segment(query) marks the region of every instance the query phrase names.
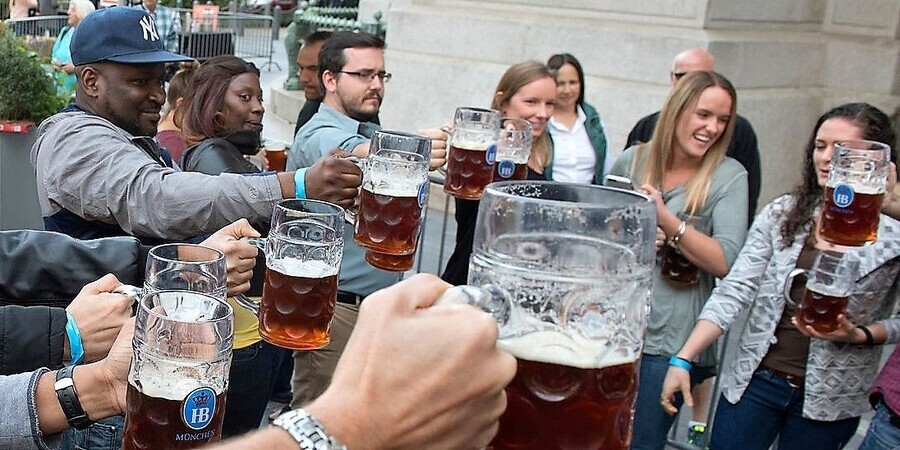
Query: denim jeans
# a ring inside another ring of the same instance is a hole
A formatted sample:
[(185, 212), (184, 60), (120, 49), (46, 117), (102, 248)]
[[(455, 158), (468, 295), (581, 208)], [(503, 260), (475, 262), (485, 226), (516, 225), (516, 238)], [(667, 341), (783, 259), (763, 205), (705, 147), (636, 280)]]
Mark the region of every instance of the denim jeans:
[(232, 363), (229, 375), (229, 382), (225, 413), (223, 424), (223, 437), (239, 435), (258, 428), (265, 413), (269, 397), (276, 372), (281, 363), (283, 353), (282, 349), (264, 341), (260, 341), (249, 346), (233, 351)]
[(820, 421), (802, 417), (804, 388), (795, 388), (768, 368), (761, 367), (754, 374), (742, 397), (736, 404), (732, 404), (722, 396), (718, 402), (709, 445), (709, 450), (726, 449), (767, 450), (778, 437), (778, 450), (811, 450), (842, 449), (854, 434), (860, 419), (855, 417), (834, 421)]
[[(660, 404), (663, 383), (669, 367), (668, 362), (670, 358), (665, 356), (642, 354), (640, 366), (638, 394), (636, 402), (631, 450), (663, 450), (666, 445), (667, 434), (674, 422), (675, 416), (667, 414)], [(691, 388), (702, 382), (702, 375), (696, 370), (692, 370), (691, 377)], [(675, 406), (680, 408), (683, 401), (680, 394), (676, 394)]]
[(891, 423), (891, 412), (882, 400), (877, 406), (866, 435), (858, 450), (873, 450), (896, 449), (900, 448), (900, 428)]
[(83, 430), (69, 429), (64, 434), (61, 449), (66, 450), (117, 450), (121, 448), (123, 439), (124, 427), (124, 416), (113, 416), (97, 422), (93, 424), (88, 428)]

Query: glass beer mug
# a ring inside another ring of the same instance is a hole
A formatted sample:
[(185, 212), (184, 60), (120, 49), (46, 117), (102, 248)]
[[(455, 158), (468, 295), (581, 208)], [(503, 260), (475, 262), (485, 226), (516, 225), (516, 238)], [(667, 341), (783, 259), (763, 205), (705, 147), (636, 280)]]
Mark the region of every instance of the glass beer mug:
[(890, 146), (879, 142), (860, 140), (849, 140), (835, 144), (825, 191), (820, 223), (822, 238), (834, 244), (848, 246), (861, 246), (870, 244), (876, 240), (882, 201), (887, 188), (887, 179), (890, 168)]
[(449, 194), (462, 199), (476, 200), (480, 198), (486, 185), (492, 182), (496, 155), (496, 143), (500, 126), (500, 114), (497, 110), (463, 107), (456, 110), (452, 131), (450, 135), (444, 190)]
[[(662, 264), (661, 265), (661, 272), (663, 277), (669, 280), (687, 285), (694, 285), (699, 281), (700, 275), (700, 269), (686, 258), (681, 252), (678, 247), (670, 242), (666, 242), (661, 251)], [(711, 235), (711, 225), (709, 217), (699, 216), (694, 216), (680, 210), (676, 216), (691, 226), (704, 235)]]
[[(370, 142), (369, 155), (375, 155), (385, 149), (421, 155), (425, 170), (423, 173), (426, 181), (420, 186), (413, 186), (412, 180), (406, 178), (413, 172), (418, 176), (420, 170), (411, 167), (395, 169), (405, 171), (401, 179), (391, 179), (386, 177), (386, 171), (395, 170), (381, 159), (371, 161), (365, 170), (375, 170), (371, 175), (364, 174), (363, 184), (360, 193), (360, 209), (363, 209), (362, 202), (366, 199), (368, 214), (357, 223), (355, 215), (353, 222), (357, 231), (362, 223), (363, 227), (376, 229), (373, 240), (385, 240), (378, 235), (383, 235), (402, 214), (405, 219), (400, 223), (402, 230), (391, 230), (391, 240), (411, 242), (412, 246), (404, 245), (402, 251), (397, 251), (394, 245), (365, 244), (365, 239), (354, 238), (359, 245), (367, 248), (365, 259), (374, 267), (391, 271), (405, 271), (411, 269), (414, 263), (420, 225), (418, 223), (413, 230), (412, 215), (424, 219), (424, 208), (427, 208), (429, 193), (427, 170), (432, 148), (430, 139), (420, 135), (394, 131), (381, 130), (375, 132)], [(389, 187), (403, 195), (392, 197), (381, 194)], [(378, 201), (385, 201), (385, 211), (379, 211)], [(414, 204), (409, 200), (414, 196), (418, 199)], [(419, 211), (407, 210), (408, 205)], [(404, 237), (393, 237), (399, 232)], [(367, 184), (367, 175), (370, 181), (378, 180)], [(378, 227), (383, 227), (381, 231), (376, 231)]]
[(469, 285), (449, 289), (440, 301), (462, 301), (479, 306), (492, 314), (499, 324), (499, 347), (516, 356), (519, 370), (507, 390), (508, 406), (500, 421), (499, 430), (489, 449), (628, 449), (631, 437), (633, 409), (637, 393), (638, 366), (645, 332), (655, 266), (656, 211), (652, 200), (640, 194), (597, 186), (526, 181), (494, 183), (487, 187), (479, 206), (469, 278)]
[(522, 180), (527, 179), (527, 163), (530, 156), (533, 139), (533, 132), (531, 123), (526, 120), (514, 118), (503, 118), (501, 124), (497, 141), (496, 160), (493, 181)]
[(797, 269), (791, 272), (784, 286), (785, 299), (791, 299), (790, 293), (794, 278), (799, 275), (807, 274), (807, 279), (805, 293), (801, 301), (796, 303), (794, 317), (799, 325), (808, 325), (821, 333), (829, 333), (835, 331), (840, 325), (838, 319), (839, 315), (845, 314), (858, 266), (858, 260), (845, 258), (841, 253), (823, 251), (818, 254), (811, 270)]
[[(256, 304), (243, 295), (234, 297), (239, 305), (257, 314), (259, 318), (259, 331), (262, 338), (273, 345), (294, 350), (309, 350), (321, 348), (330, 342), (330, 330), (337, 296), (339, 271), (343, 253), (343, 237), (344, 209), (331, 203), (314, 200), (283, 200), (274, 208), (269, 236), (265, 239), (266, 270), (261, 303)], [(261, 240), (251, 240), (258, 247)]]
[[(422, 155), (389, 149), (382, 149), (376, 154), (370, 154), (366, 159), (362, 186), (356, 220), (354, 238), (357, 244), (367, 249), (365, 258), (372, 266), (386, 270), (403, 271), (411, 268), (418, 241), (423, 209), (427, 203), (428, 178), (427, 173), (427, 162)], [(399, 262), (391, 256), (399, 256)]]
[(221, 440), (233, 338), (233, 309), (220, 298), (203, 293), (180, 290), (161, 290), (146, 294), (138, 303), (133, 341), (134, 357), (129, 373), (126, 397), (126, 413), (123, 449), (188, 449)]

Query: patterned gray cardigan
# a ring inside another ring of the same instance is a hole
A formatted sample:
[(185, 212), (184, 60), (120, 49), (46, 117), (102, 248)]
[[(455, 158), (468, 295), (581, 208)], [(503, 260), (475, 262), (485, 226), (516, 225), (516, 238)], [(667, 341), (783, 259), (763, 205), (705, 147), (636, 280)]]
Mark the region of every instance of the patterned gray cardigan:
[[(744, 246), (727, 276), (712, 293), (699, 317), (725, 329), (733, 322), (742, 309), (751, 307), (746, 327), (741, 334), (737, 353), (732, 361), (722, 372), (722, 393), (731, 404), (739, 401), (770, 345), (775, 342), (774, 331), (785, 307), (783, 284), (794, 267), (810, 230), (809, 224), (798, 233), (791, 247), (784, 247), (781, 242), (780, 228), (793, 197), (785, 195), (774, 200), (760, 212), (750, 230)], [(811, 338), (806, 370), (803, 416), (814, 420), (831, 421), (857, 416), (870, 409), (867, 399), (867, 391), (875, 378), (882, 346), (868, 347), (843, 344)], [(855, 324), (864, 325), (882, 320), (888, 331), (887, 343), (900, 341), (900, 317), (891, 317), (896, 302), (900, 264), (900, 222), (881, 214), (877, 241), (870, 246), (850, 249), (845, 256), (860, 260), (857, 283), (851, 295), (847, 311), (848, 320)]]

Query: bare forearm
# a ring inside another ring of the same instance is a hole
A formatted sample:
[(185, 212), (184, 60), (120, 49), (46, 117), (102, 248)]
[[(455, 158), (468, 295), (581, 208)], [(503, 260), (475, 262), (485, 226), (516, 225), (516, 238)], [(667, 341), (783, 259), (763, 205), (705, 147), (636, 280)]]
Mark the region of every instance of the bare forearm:
[[(729, 268), (722, 247), (717, 240), (700, 232), (690, 225), (686, 225), (685, 231), (678, 240), (678, 249), (688, 260), (702, 270), (720, 278), (727, 275)], [(660, 226), (668, 237), (672, 237), (677, 234), (681, 221), (677, 216), (671, 214), (671, 218), (663, 218), (660, 222)]]
[(697, 323), (687, 340), (681, 349), (676, 355), (690, 361), (695, 360), (701, 352), (707, 348), (723, 334), (723, 330), (712, 322), (701, 319)]

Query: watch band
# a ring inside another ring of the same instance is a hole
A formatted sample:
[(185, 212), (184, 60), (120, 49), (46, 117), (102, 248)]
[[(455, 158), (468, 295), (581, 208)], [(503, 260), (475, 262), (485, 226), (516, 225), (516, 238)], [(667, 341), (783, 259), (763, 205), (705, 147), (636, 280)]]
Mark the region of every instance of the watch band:
[(88, 427), (93, 423), (85, 412), (78, 398), (77, 392), (75, 388), (72, 376), (73, 376), (74, 366), (66, 366), (56, 372), (56, 380), (54, 384), (54, 389), (63, 412), (69, 425), (74, 428), (79, 429), (84, 429)]
[(302, 450), (347, 450), (347, 447), (343, 444), (335, 437), (329, 434), (323, 425), (309, 413), (302, 409), (297, 409), (282, 414), (272, 423), (286, 430), (298, 443)]

